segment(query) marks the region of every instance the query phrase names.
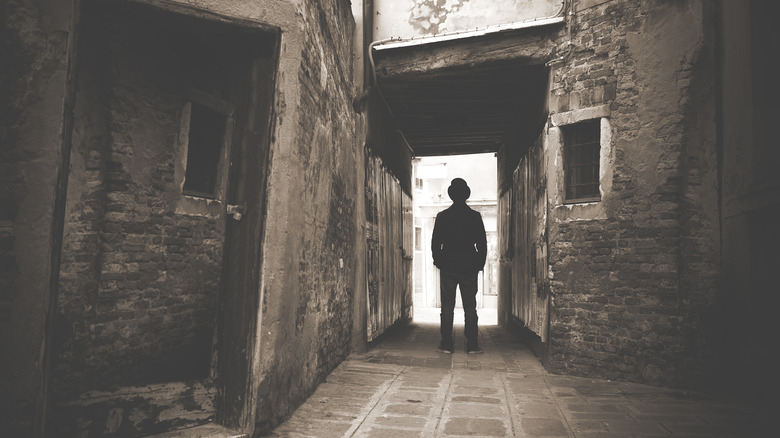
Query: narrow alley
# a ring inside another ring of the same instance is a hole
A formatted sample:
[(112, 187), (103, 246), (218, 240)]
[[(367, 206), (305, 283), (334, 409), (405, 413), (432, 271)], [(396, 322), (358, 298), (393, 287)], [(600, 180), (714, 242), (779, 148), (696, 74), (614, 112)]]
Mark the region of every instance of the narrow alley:
[[(765, 54), (780, 52), (780, 33), (769, 0), (261, 0), (7, 0), (0, 13), (0, 436), (43, 438), (160, 438), (549, 436), (556, 437), (767, 437), (769, 415), (778, 412), (777, 271), (780, 261), (780, 130), (776, 129), (780, 86)], [(479, 310), (481, 355), (465, 354), (461, 311), (454, 354), (438, 353), (440, 308), (451, 308), (454, 278), (468, 287), (459, 304), (468, 312), (470, 348), (476, 349), (472, 308)], [(444, 220), (453, 245), (433, 236), (439, 214), (453, 207), (463, 221)]]
[[(767, 436), (761, 414), (746, 405), (701, 393), (622, 382), (555, 375), (546, 372), (537, 358), (514, 334), (499, 326), (482, 327), (481, 332), (485, 354), (468, 356), (461, 347), (452, 355), (438, 354), (434, 348), (438, 340), (438, 325), (412, 323), (394, 329), (366, 353), (352, 355), (340, 365), (302, 406), (270, 435), (274, 437), (444, 437), (467, 436), (494, 437), (752, 437)], [(456, 327), (456, 335), (462, 334), (462, 327)]]

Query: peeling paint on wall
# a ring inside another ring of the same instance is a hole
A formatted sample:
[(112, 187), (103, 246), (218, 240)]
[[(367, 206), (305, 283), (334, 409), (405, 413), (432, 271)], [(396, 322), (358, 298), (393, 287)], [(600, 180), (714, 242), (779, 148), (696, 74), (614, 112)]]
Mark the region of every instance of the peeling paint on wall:
[(564, 0), (376, 0), (373, 5), (376, 11), (374, 41), (393, 37), (410, 38), (451, 32), (471, 30), (493, 26), (549, 17), (561, 11)]

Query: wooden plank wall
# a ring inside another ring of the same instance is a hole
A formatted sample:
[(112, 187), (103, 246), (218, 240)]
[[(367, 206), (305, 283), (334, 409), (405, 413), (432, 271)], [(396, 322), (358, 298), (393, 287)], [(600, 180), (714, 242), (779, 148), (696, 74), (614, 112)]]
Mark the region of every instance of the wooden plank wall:
[(523, 325), (538, 335), (544, 343), (548, 335), (549, 301), (549, 282), (547, 276), (547, 199), (544, 151), (540, 142), (536, 142), (522, 159), (514, 171), (512, 185), (502, 193), (499, 199), (499, 225), (501, 237), (501, 286), (502, 300), (507, 311)]
[(399, 320), (411, 317), (412, 289), (413, 222), (411, 197), (402, 190), (399, 182), (384, 166), (380, 158), (368, 154), (366, 161), (366, 182), (365, 186), (366, 210), (368, 321), (367, 326), (367, 338), (370, 342)]

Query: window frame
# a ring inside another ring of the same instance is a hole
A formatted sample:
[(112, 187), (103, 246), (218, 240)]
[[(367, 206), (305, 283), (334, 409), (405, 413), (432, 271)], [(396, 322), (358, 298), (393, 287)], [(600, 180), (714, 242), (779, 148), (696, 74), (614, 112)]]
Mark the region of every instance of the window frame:
[[(613, 127), (610, 119), (611, 113), (609, 103), (594, 106), (550, 114), (548, 120), (547, 128), (543, 133), (543, 141), (548, 155), (547, 164), (547, 173), (548, 195), (553, 213), (558, 220), (563, 222), (582, 221), (608, 218), (606, 203), (613, 195), (612, 191), (615, 160), (613, 142)], [(564, 201), (565, 193), (563, 163), (563, 136), (562, 129), (575, 123), (598, 118), (600, 129), (600, 142), (599, 189), (601, 201), (597, 202), (586, 202), (568, 203)]]
[[(602, 198), (600, 177), (601, 145), (601, 118), (593, 118), (566, 125), (561, 126), (562, 141), (563, 173), (564, 178), (563, 185), (563, 204), (574, 204), (594, 202), (600, 202)], [(586, 161), (581, 155), (585, 148), (593, 148), (595, 145), (595, 150), (589, 154), (591, 161)], [(584, 169), (587, 174), (589, 168), (591, 176), (588, 181), (583, 184), (580, 172)], [(587, 193), (580, 196), (577, 187), (589, 186), (593, 188)], [(590, 129), (594, 132), (583, 132)]]
[[(197, 90), (191, 89), (189, 93), (189, 98), (185, 105), (185, 121), (181, 137), (183, 148), (183, 166), (180, 185), (182, 195), (189, 198), (223, 201), (226, 197), (227, 181), (234, 123), (234, 107), (231, 103), (206, 93)], [(202, 106), (225, 117), (224, 128), (220, 148), (218, 153), (219, 159), (216, 165), (216, 171), (213, 194), (185, 188), (188, 161), (189, 157), (189, 136), (191, 129), (193, 103)]]

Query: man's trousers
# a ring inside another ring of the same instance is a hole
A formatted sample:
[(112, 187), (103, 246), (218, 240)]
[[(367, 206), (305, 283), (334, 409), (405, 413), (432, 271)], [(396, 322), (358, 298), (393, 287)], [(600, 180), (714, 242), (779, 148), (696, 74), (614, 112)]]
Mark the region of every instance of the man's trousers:
[(453, 348), (452, 328), (456, 298), (456, 289), (459, 285), (463, 305), (465, 320), (465, 336), (467, 343), (467, 348), (474, 348), (478, 346), (478, 331), (477, 324), (478, 318), (476, 308), (477, 280), (477, 273), (456, 273), (440, 271), (441, 317), (441, 346), (447, 348)]

